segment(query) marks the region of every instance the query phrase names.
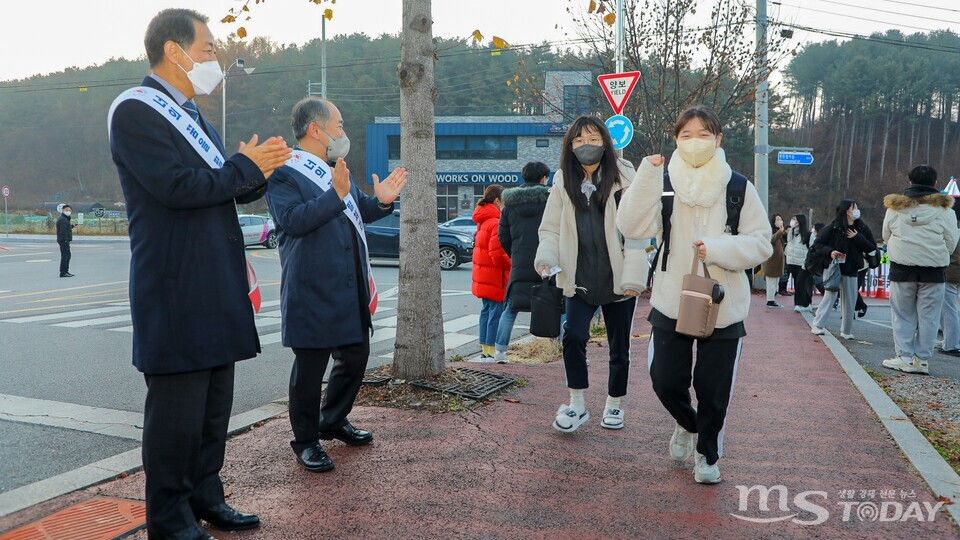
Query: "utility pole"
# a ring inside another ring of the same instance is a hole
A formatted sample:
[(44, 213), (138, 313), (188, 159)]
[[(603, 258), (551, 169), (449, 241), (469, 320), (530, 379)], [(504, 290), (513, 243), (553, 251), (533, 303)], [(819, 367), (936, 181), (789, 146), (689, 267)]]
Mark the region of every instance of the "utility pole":
[(325, 24), (327, 20), (325, 16), (321, 16), (322, 22), (322, 32), (321, 55), (321, 99), (327, 100), (327, 87), (326, 64), (326, 37)]
[(757, 18), (756, 22), (757, 70), (758, 81), (756, 90), (755, 119), (755, 185), (764, 208), (768, 211), (768, 157), (769, 149), (768, 86), (767, 29), (768, 25), (766, 7), (767, 0), (756, 0)]
[(623, 18), (624, 10), (624, 0), (617, 0), (616, 9), (616, 73), (623, 73), (624, 68), (623, 63), (624, 49), (624, 45), (623, 41), (624, 37), (624, 22)]

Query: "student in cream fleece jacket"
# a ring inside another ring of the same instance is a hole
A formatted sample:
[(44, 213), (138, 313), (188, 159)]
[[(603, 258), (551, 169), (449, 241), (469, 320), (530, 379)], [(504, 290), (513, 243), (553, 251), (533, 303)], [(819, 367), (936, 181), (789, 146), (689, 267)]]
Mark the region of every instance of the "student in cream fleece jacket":
[[(750, 308), (751, 292), (744, 270), (766, 261), (772, 253), (770, 224), (754, 186), (748, 181), (737, 236), (726, 231), (726, 187), (733, 173), (721, 148), (722, 130), (719, 118), (713, 110), (698, 105), (682, 112), (674, 128), (678, 149), (670, 159), (668, 170), (674, 194), (669, 255), (665, 273), (658, 262), (652, 288), (650, 321), (653, 327), (648, 356), (648, 363), (655, 392), (677, 423), (670, 445), (671, 457), (683, 462), (694, 453), (694, 437), (698, 435), (694, 476), (699, 483), (717, 483), (720, 477), (717, 461), (722, 456), (725, 416), (731, 396), (745, 330), (743, 323)], [(650, 156), (643, 160), (619, 207), (617, 225), (628, 240), (656, 238), (662, 243), (663, 156)], [(726, 294), (720, 305), (716, 330), (710, 338), (694, 339), (675, 332), (683, 276), (690, 272), (695, 254), (707, 264), (711, 276), (723, 286)], [(692, 408), (689, 390), (692, 373), (699, 409)], [(624, 287), (640, 290), (641, 284), (624, 282)], [(692, 352), (696, 341), (697, 361), (694, 370)], [(632, 275), (626, 267), (623, 274)]]
[(630, 344), (636, 299), (624, 293), (624, 281), (646, 283), (646, 265), (630, 264), (636, 276), (628, 276), (625, 270), (624, 243), (616, 227), (617, 207), (635, 172), (631, 164), (617, 158), (610, 136), (602, 121), (595, 117), (581, 116), (573, 121), (562, 143), (559, 169), (555, 175), (538, 232), (540, 242), (533, 262), (539, 275), (543, 275), (556, 265), (561, 269), (556, 281), (565, 296), (566, 320), (563, 341), (563, 358), (570, 403), (561, 405), (552, 427), (566, 433), (574, 431), (590, 418), (584, 402), (584, 390), (589, 387), (586, 350), (590, 335), (590, 322), (598, 307), (602, 309), (608, 342), (609, 360), (608, 394), (600, 426), (614, 431), (624, 427), (624, 411), (619, 401), (626, 394), (630, 361)]

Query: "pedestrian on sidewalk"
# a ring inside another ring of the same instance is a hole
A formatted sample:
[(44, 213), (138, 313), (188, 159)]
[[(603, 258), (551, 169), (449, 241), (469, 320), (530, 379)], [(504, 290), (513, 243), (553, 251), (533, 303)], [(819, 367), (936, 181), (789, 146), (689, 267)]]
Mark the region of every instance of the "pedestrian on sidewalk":
[(510, 257), (501, 245), (498, 233), (503, 203), (502, 196), (504, 189), (501, 185), (493, 184), (485, 188), (483, 198), (479, 201), (472, 218), (477, 225), (473, 255), (472, 280), (472, 294), (483, 301), (479, 319), (479, 341), (482, 351), (478, 362), (493, 362), (495, 349), (494, 344), (503, 309), (511, 267)]
[(505, 190), (502, 195), (503, 204), (498, 233), (500, 244), (511, 260), (512, 266), (506, 296), (506, 301), (496, 334), (494, 359), (498, 363), (507, 363), (507, 352), (517, 313), (530, 311), (532, 287), (542, 282), (534, 265), (534, 260), (539, 243), (538, 231), (549, 194), (546, 185), (550, 172), (549, 168), (542, 162), (528, 162), (522, 170), (523, 185)]
[(777, 303), (775, 297), (778, 291), (780, 278), (784, 275), (784, 267), (785, 263), (784, 252), (785, 239), (784, 236), (785, 230), (782, 215), (775, 214), (770, 217), (770, 223), (772, 231), (770, 242), (774, 253), (762, 264), (762, 268), (765, 280), (766, 288), (766, 297), (767, 301), (766, 306), (770, 308), (782, 308), (782, 304)]
[(811, 244), (811, 234), (805, 214), (796, 214), (791, 220), (787, 238), (786, 255), (787, 271), (794, 281), (794, 294), (795, 312), (811, 311), (810, 307), (813, 291), (813, 283), (811, 274), (803, 267)]
[(883, 200), (887, 208), (882, 231), (891, 263), (889, 276), (891, 284), (890, 300), (892, 324), (896, 357), (882, 361), (884, 367), (908, 373), (929, 374), (929, 361), (933, 353), (943, 305), (947, 266), (960, 238), (957, 217), (953, 210), (954, 199), (936, 189), (937, 171), (930, 166), (922, 165), (912, 169), (909, 174), (910, 186), (901, 194), (889, 194)]
[(73, 238), (73, 229), (75, 225), (71, 224), (72, 207), (68, 204), (64, 204), (61, 209), (61, 214), (56, 223), (57, 237), (57, 242), (59, 246), (61, 255), (60, 264), (60, 272), (59, 277), (63, 278), (75, 276), (69, 272), (69, 268), (71, 257), (70, 243)]
[(255, 357), (260, 350), (245, 268), (243, 237), (235, 206), (262, 198), (268, 177), (289, 158), (290, 150), (279, 136), (259, 144), (256, 134), (228, 159), (218, 134), (191, 99), (213, 92), (223, 78), (206, 16), (189, 9), (165, 9), (149, 22), (144, 41), (151, 72), (138, 87), (124, 92), (114, 101), (108, 121), (112, 158), (117, 168), (130, 223), (130, 307), (133, 330), (133, 364), (143, 373), (147, 388), (142, 439), (142, 457), (146, 480), (146, 523), (148, 538), (213, 539), (197, 524), (200, 518), (219, 530), (238, 530), (259, 527), (259, 517), (237, 511), (226, 503), (221, 475), (233, 398), (235, 362)]
[[(630, 362), (630, 341), (637, 293), (645, 289), (647, 266), (631, 265), (632, 274), (625, 274), (624, 246), (616, 226), (617, 207), (634, 174), (632, 164), (617, 157), (610, 135), (602, 121), (593, 116), (580, 116), (573, 121), (562, 142), (560, 168), (556, 173), (539, 230), (539, 243), (534, 264), (541, 276), (548, 275), (553, 267), (561, 268), (556, 280), (566, 300), (566, 319), (562, 342), (566, 383), (570, 393), (570, 403), (559, 406), (553, 425), (560, 432), (576, 431), (590, 416), (584, 402), (584, 390), (589, 387), (586, 347), (590, 337), (590, 323), (598, 307), (602, 310), (607, 336), (609, 355), (608, 395), (600, 426), (607, 429), (623, 429), (624, 413), (620, 399), (626, 395)], [(641, 252), (645, 262), (647, 252)]]
[[(716, 112), (699, 104), (682, 112), (674, 125), (677, 148), (669, 162), (669, 180), (674, 192), (669, 239), (663, 239), (662, 197), (664, 193), (663, 155), (646, 156), (639, 167), (634, 182), (625, 195), (618, 216), (618, 226), (630, 243), (657, 236), (670, 246), (666, 272), (658, 261), (652, 288), (650, 322), (653, 328), (648, 353), (648, 361), (654, 392), (677, 423), (669, 444), (670, 456), (681, 463), (695, 453), (694, 480), (700, 483), (716, 483), (720, 481), (718, 461), (723, 455), (725, 417), (732, 395), (751, 299), (751, 287), (745, 271), (769, 259), (773, 253), (770, 224), (754, 185), (730, 168), (722, 148), (722, 124)], [(694, 339), (676, 331), (683, 278), (694, 264), (694, 255), (706, 264), (712, 277), (724, 285), (725, 296), (720, 306), (715, 330), (709, 338)], [(735, 180), (746, 185), (736, 230), (728, 230), (727, 189)], [(629, 243), (628, 260), (633, 263), (633, 250), (642, 251), (645, 245)], [(690, 396), (691, 375), (699, 406), (694, 409)], [(693, 348), (697, 350), (697, 362), (693, 362)]]
[(835, 220), (823, 228), (814, 243), (813, 249), (817, 258), (816, 265), (822, 272), (833, 260), (839, 264), (841, 276), (839, 291), (826, 291), (817, 309), (811, 332), (816, 335), (826, 334), (824, 327), (835, 303), (839, 296), (841, 311), (841, 338), (849, 340), (854, 339), (853, 326), (855, 315), (856, 298), (859, 296), (858, 273), (865, 265), (864, 254), (876, 249), (877, 245), (869, 228), (861, 218), (861, 212), (856, 201), (845, 199), (837, 203)]
[[(309, 472), (325, 472), (335, 467), (319, 441), (336, 439), (354, 447), (372, 443), (373, 433), (354, 427), (348, 419), (363, 379), (369, 356), (372, 314), (376, 306), (376, 288), (372, 278), (363, 226), (393, 213), (394, 201), (406, 182), (406, 170), (398, 167), (382, 182), (373, 174), (374, 196), (367, 196), (352, 183), (345, 159), (351, 147), (339, 109), (331, 102), (308, 96), (293, 106), (291, 126), (298, 142), (291, 160), (273, 173), (267, 192), (267, 203), (277, 225), (281, 270), (282, 345), (293, 349), (294, 358), (289, 387), (289, 416), (294, 438), (290, 443), (298, 462)], [(332, 355), (333, 363), (325, 393), (321, 394), (323, 379)]]
[[(960, 358), (960, 311), (957, 304), (960, 291), (960, 242), (951, 254), (949, 265), (945, 271), (945, 282), (943, 303), (940, 327), (943, 334), (943, 341), (939, 348), (942, 353)], [(954, 206), (955, 213), (958, 209), (958, 202), (955, 201)]]

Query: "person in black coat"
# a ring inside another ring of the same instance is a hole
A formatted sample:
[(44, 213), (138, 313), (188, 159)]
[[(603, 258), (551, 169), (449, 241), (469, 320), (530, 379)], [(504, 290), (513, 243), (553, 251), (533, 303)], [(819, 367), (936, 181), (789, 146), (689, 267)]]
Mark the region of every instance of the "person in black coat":
[(498, 325), (494, 359), (498, 363), (507, 363), (507, 352), (517, 313), (530, 311), (532, 287), (542, 281), (535, 268), (534, 261), (539, 242), (539, 230), (549, 193), (545, 185), (550, 174), (549, 168), (542, 162), (529, 162), (522, 169), (523, 184), (518, 187), (505, 190), (502, 195), (504, 205), (499, 224), (498, 235), (501, 246), (510, 258), (512, 269), (509, 278), (505, 306)]
[[(406, 169), (398, 168), (382, 182), (373, 175), (375, 197), (367, 197), (351, 182), (344, 158), (349, 150), (349, 139), (344, 131), (341, 113), (332, 103), (310, 96), (297, 103), (292, 112), (293, 132), (299, 143), (290, 162), (274, 172), (266, 196), (270, 211), (277, 225), (281, 266), (282, 344), (293, 349), (295, 357), (290, 380), (289, 399), (290, 420), (295, 439), (290, 442), (296, 458), (309, 472), (329, 471), (335, 466), (320, 444), (320, 440), (338, 439), (350, 445), (363, 445), (372, 442), (371, 432), (354, 428), (347, 418), (359, 390), (368, 359), (375, 291), (370, 284), (368, 258), (362, 224), (375, 221), (393, 212), (393, 203), (406, 181)], [(325, 396), (321, 399), (322, 380), (332, 354), (334, 361)], [(363, 223), (352, 223), (351, 217)]]
[(73, 238), (73, 226), (70, 219), (72, 208), (70, 205), (63, 205), (61, 209), (61, 214), (56, 223), (57, 239), (60, 249), (61, 256), (60, 265), (60, 278), (75, 276), (69, 272), (69, 266), (71, 258), (70, 243)]
[[(139, 88), (124, 93), (115, 102), (109, 122), (111, 151), (126, 202), (131, 250), (129, 290), (133, 330), (133, 364), (143, 373), (147, 386), (143, 432), (143, 463), (146, 476), (146, 519), (149, 538), (212, 538), (196, 523), (199, 517), (222, 531), (258, 527), (258, 516), (238, 512), (225, 503), (220, 470), (223, 464), (226, 436), (232, 405), (235, 362), (255, 356), (260, 351), (246, 277), (244, 248), (235, 205), (262, 197), (267, 177), (287, 160), (291, 152), (281, 138), (272, 138), (257, 146), (256, 135), (229, 159), (223, 159), (224, 149), (214, 128), (200, 114), (191, 98), (212, 91), (222, 79), (206, 17), (192, 10), (170, 9), (159, 12), (148, 26), (144, 43), (152, 71)], [(212, 167), (200, 152), (211, 153), (213, 143), (222, 167)], [(155, 95), (152, 102), (165, 103), (163, 112), (131, 95)], [(190, 127), (182, 132), (167, 118), (179, 115)]]
[(842, 322), (840, 335), (844, 339), (854, 339), (852, 331), (858, 293), (858, 272), (865, 266), (864, 254), (877, 249), (877, 244), (869, 228), (861, 218), (861, 213), (856, 201), (845, 199), (838, 202), (835, 220), (820, 230), (812, 249), (821, 262), (813, 262), (823, 268), (833, 261), (838, 261), (841, 276), (839, 291), (826, 291), (818, 307), (811, 331), (818, 336), (826, 333), (823, 327), (835, 301), (840, 297)]

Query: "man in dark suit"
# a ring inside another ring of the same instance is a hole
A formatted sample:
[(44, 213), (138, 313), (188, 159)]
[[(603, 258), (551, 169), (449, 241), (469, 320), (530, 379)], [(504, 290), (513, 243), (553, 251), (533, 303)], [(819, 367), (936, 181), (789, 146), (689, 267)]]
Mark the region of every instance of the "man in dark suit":
[[(335, 466), (318, 441), (336, 439), (355, 446), (371, 443), (372, 433), (354, 428), (347, 418), (359, 390), (369, 355), (372, 295), (366, 246), (361, 227), (392, 213), (394, 201), (406, 182), (406, 170), (398, 167), (382, 182), (373, 174), (375, 198), (366, 196), (351, 182), (344, 158), (349, 150), (349, 140), (344, 131), (341, 113), (331, 102), (309, 97), (294, 105), (292, 124), (295, 136), (299, 142), (289, 163), (275, 171), (267, 191), (267, 202), (278, 228), (281, 267), (282, 344), (292, 348), (295, 355), (289, 390), (289, 410), (294, 439), (291, 444), (297, 459), (310, 472), (330, 471)], [(332, 354), (334, 361), (326, 393), (321, 403), (322, 379)]]
[(72, 207), (64, 204), (61, 208), (61, 214), (56, 223), (57, 241), (59, 245), (61, 254), (60, 269), (60, 278), (75, 276), (69, 272), (69, 266), (71, 258), (70, 242), (73, 240), (73, 226), (70, 217), (72, 213)]
[[(280, 137), (258, 145), (256, 135), (228, 160), (217, 133), (198, 111), (191, 98), (211, 92), (222, 79), (206, 17), (191, 10), (171, 9), (160, 12), (148, 26), (144, 42), (152, 71), (139, 88), (124, 93), (114, 104), (109, 122), (111, 150), (126, 201), (131, 251), (129, 291), (133, 328), (133, 363), (144, 375), (147, 387), (143, 434), (143, 463), (146, 476), (147, 527), (149, 538), (212, 539), (196, 522), (199, 517), (222, 531), (258, 527), (257, 516), (236, 511), (226, 504), (219, 472), (223, 464), (226, 436), (232, 405), (235, 362), (256, 356), (260, 348), (248, 294), (243, 243), (235, 203), (252, 201), (263, 195), (267, 178), (289, 158), (290, 150)], [(132, 93), (155, 96), (153, 101), (165, 103), (163, 112), (148, 102), (125, 98)], [(179, 130), (168, 116), (180, 116), (189, 130)], [(203, 158), (202, 151), (219, 155), (216, 160)]]

